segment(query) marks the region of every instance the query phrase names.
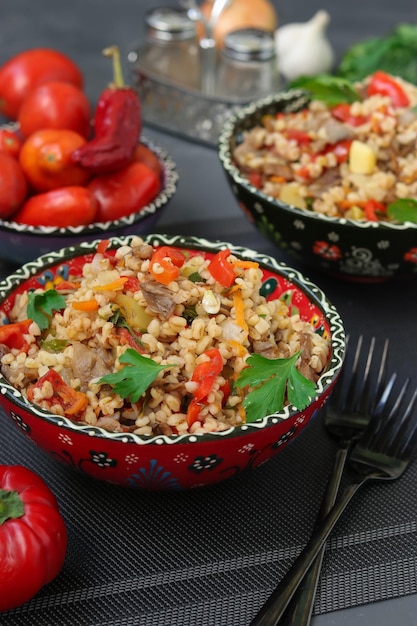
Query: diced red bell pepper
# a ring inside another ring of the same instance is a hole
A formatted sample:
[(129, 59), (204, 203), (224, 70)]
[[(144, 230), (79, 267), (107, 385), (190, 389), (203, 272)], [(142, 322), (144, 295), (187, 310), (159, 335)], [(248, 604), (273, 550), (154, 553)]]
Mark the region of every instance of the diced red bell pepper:
[(348, 125), (356, 127), (362, 125), (370, 120), (369, 116), (355, 115), (351, 115), (351, 105), (347, 103), (341, 103), (331, 108), (331, 113), (334, 118)]
[(32, 322), (31, 318), (23, 321), (0, 326), (0, 344), (6, 345), (10, 349), (16, 349), (26, 353), (31, 345), (24, 339), (24, 334), (28, 334), (30, 326)]
[(368, 85), (367, 92), (369, 96), (378, 94), (389, 97), (393, 107), (397, 108), (402, 107), (407, 107), (411, 104), (409, 98), (402, 86), (390, 75), (382, 71), (377, 71), (372, 76)]
[(349, 156), (349, 151), (353, 140), (343, 140), (333, 144), (329, 144), (322, 153), (325, 154), (331, 153), (335, 155), (338, 163), (342, 163), (347, 161)]
[(300, 146), (306, 146), (311, 143), (311, 139), (308, 133), (304, 131), (297, 129), (291, 128), (284, 131), (283, 134), (288, 140), (293, 140)]
[(155, 250), (152, 256), (150, 264), (150, 272), (155, 279), (162, 284), (167, 285), (178, 277), (179, 273), (179, 268), (185, 263), (185, 255), (179, 250), (166, 246), (161, 246)]
[(208, 266), (208, 270), (214, 279), (222, 285), (227, 288), (231, 287), (235, 281), (236, 275), (232, 265), (228, 260), (231, 253), (230, 249), (225, 249), (218, 252), (211, 260)]
[(76, 421), (82, 419), (88, 404), (88, 400), (86, 394), (76, 390), (66, 384), (62, 378), (54, 369), (50, 369), (47, 373), (40, 377), (39, 380), (28, 388), (27, 396), (30, 401), (34, 401), (35, 389), (41, 389), (44, 383), (48, 382), (52, 385), (53, 391), (53, 396), (45, 401), (52, 407), (55, 404), (59, 404), (62, 408), (66, 416)]

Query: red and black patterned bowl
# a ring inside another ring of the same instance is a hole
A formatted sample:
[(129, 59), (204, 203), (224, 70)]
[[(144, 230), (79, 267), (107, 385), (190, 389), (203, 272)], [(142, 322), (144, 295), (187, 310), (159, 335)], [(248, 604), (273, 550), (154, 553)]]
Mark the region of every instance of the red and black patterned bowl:
[[(97, 427), (82, 425), (40, 409), (30, 403), (0, 374), (0, 404), (5, 414), (2, 419), (10, 418), (19, 430), (54, 458), (77, 471), (101, 480), (127, 487), (157, 490), (179, 490), (216, 483), (247, 470), (255, 468), (281, 451), (289, 441), (293, 440), (317, 413), (329, 394), (338, 376), (343, 363), (345, 351), (345, 336), (342, 322), (338, 313), (322, 291), (298, 272), (266, 256), (245, 248), (189, 237), (158, 235), (149, 235), (143, 239), (153, 245), (166, 245), (204, 252), (208, 257), (226, 247), (239, 257), (259, 262), (264, 272), (263, 293), (267, 298), (284, 298), (293, 310), (298, 310), (302, 319), (310, 322), (319, 331), (329, 337), (330, 355), (328, 366), (317, 381), (317, 395), (308, 407), (301, 411), (292, 406), (285, 407), (281, 412), (266, 416), (256, 422), (230, 428), (224, 432), (204, 434), (141, 436), (128, 433), (111, 433)], [(48, 254), (25, 265), (0, 283), (0, 319), (5, 323), (17, 293), (61, 278), (81, 271), (82, 265), (91, 259), (96, 247), (94, 242)], [(130, 238), (113, 238), (113, 248), (129, 243)]]
[(265, 115), (275, 115), (280, 112), (292, 112), (302, 109), (308, 101), (306, 94), (298, 90), (292, 90), (259, 100), (241, 109), (226, 122), (219, 138), (219, 157), (228, 181), (242, 211), (261, 233), (286, 253), (310, 268), (349, 280), (365, 282), (379, 282), (398, 277), (417, 276), (417, 223), (409, 222), (401, 223), (361, 221), (343, 218), (333, 218), (291, 206), (258, 190), (242, 175), (234, 163), (233, 156), (234, 149), (241, 143), (244, 133), (259, 124)]
[(10, 221), (0, 219), (0, 259), (17, 266), (37, 258), (47, 252), (78, 244), (103, 238), (107, 239), (115, 236), (142, 235), (153, 231), (157, 222), (162, 215), (176, 191), (178, 179), (176, 164), (165, 150), (145, 137), (141, 137), (141, 143), (145, 144), (157, 157), (161, 166), (162, 185), (159, 193), (153, 200), (136, 212), (113, 221), (93, 223), (85, 226), (66, 227), (66, 228), (46, 226), (31, 226)]

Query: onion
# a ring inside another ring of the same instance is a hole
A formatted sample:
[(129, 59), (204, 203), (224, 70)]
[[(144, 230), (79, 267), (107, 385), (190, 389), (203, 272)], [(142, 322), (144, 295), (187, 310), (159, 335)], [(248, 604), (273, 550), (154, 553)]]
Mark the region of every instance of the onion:
[[(230, 0), (230, 2), (221, 14), (213, 30), (213, 37), (220, 48), (223, 44), (224, 38), (227, 33), (243, 28), (257, 28), (269, 31), (274, 32), (278, 24), (278, 16), (276, 10), (269, 0)], [(206, 18), (209, 19), (213, 3), (213, 0), (205, 0), (201, 6), (201, 10)]]

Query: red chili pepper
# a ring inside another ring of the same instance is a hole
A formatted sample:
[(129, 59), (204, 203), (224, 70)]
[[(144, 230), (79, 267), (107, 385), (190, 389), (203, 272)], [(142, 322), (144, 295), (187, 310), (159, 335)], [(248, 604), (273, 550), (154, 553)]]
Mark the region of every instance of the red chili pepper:
[(17, 349), (23, 352), (27, 352), (30, 346), (30, 345), (26, 340), (23, 335), (29, 333), (29, 327), (32, 322), (31, 318), (23, 321), (0, 326), (0, 344), (6, 345), (10, 349)]
[(150, 262), (149, 271), (156, 280), (162, 284), (167, 285), (178, 277), (179, 273), (179, 268), (185, 263), (185, 257), (183, 253), (176, 249), (168, 246), (161, 246), (154, 251)]
[(88, 404), (88, 400), (86, 394), (76, 390), (67, 385), (58, 373), (51, 368), (47, 373), (41, 376), (37, 382), (29, 387), (27, 392), (27, 396), (30, 401), (34, 403), (35, 389), (41, 389), (44, 383), (48, 382), (52, 385), (53, 391), (53, 396), (45, 400), (51, 407), (55, 404), (59, 404), (62, 408), (66, 417), (76, 421), (82, 419)]
[(331, 113), (334, 118), (348, 125), (356, 127), (365, 124), (370, 119), (369, 116), (357, 115), (351, 115), (351, 105), (347, 103), (342, 103), (331, 108)]
[(121, 169), (131, 162), (140, 137), (141, 129), (141, 104), (137, 93), (131, 88), (124, 86), (121, 68), (119, 50), (115, 47), (111, 47), (104, 50), (104, 54), (113, 58), (115, 80), (113, 85), (103, 91), (97, 104), (94, 122), (95, 137), (83, 146), (73, 152), (72, 157), (74, 162), (84, 167), (94, 174), (111, 172)]
[(0, 465), (0, 612), (16, 608), (33, 598), (43, 586), (53, 580), (59, 573), (64, 563), (67, 546), (67, 532), (64, 520), (60, 513), (56, 498), (41, 477), (23, 466), (16, 465), (12, 466)]
[(218, 252), (211, 260), (208, 266), (208, 270), (214, 279), (222, 285), (227, 288), (231, 287), (235, 281), (236, 275), (232, 265), (228, 260), (231, 253), (229, 249), (225, 249)]
[(403, 107), (407, 107), (411, 104), (408, 96), (400, 84), (390, 75), (382, 71), (376, 71), (371, 78), (367, 90), (368, 96), (379, 94), (384, 96), (388, 96), (391, 100), (392, 106), (396, 108)]

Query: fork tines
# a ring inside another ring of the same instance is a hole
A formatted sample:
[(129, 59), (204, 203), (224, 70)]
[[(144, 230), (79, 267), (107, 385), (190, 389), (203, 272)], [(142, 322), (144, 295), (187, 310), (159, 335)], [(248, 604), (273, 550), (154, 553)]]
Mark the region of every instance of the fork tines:
[(357, 339), (355, 347), (354, 340), (348, 335), (346, 339), (347, 351), (345, 363), (339, 381), (332, 394), (332, 402), (337, 403), (340, 409), (346, 408), (348, 403), (353, 412), (365, 414), (373, 411), (383, 390), (386, 376), (386, 370), (389, 340), (385, 339), (379, 351), (379, 343), (374, 336), (370, 338), (368, 348), (364, 344), (364, 338), (361, 334)]
[(413, 415), (417, 400), (417, 388), (410, 396), (407, 392), (410, 385), (410, 379), (406, 379), (399, 389), (396, 385), (397, 376), (395, 372), (390, 377), (378, 402), (368, 427), (361, 440), (361, 445), (372, 449), (376, 452), (380, 451), (387, 456), (402, 458), (409, 457), (417, 442), (417, 419)]

